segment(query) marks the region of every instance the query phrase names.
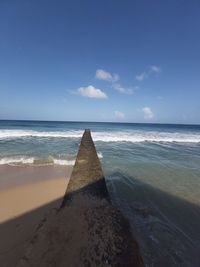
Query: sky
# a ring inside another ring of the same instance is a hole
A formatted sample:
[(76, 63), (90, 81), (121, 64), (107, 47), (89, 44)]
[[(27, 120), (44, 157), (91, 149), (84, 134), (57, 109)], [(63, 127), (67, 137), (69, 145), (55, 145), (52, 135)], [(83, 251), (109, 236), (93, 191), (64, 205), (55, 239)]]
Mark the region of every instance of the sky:
[(100, 0), (0, 0), (0, 119), (54, 120), (65, 121), (106, 121), (164, 123), (200, 123), (200, 0), (152, 0)]

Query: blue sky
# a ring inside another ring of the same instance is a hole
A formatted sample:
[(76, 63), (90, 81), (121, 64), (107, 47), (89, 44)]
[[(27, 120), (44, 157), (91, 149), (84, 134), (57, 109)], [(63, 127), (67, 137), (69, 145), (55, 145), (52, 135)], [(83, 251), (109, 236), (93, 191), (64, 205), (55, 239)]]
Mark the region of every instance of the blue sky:
[(200, 123), (200, 0), (171, 0), (167, 1), (157, 0), (153, 1), (145, 0), (104, 0), (100, 1), (88, 0), (56, 0), (1, 0), (0, 5), (0, 119), (72, 120), (85, 121), (117, 121), (140, 122), (193, 123)]

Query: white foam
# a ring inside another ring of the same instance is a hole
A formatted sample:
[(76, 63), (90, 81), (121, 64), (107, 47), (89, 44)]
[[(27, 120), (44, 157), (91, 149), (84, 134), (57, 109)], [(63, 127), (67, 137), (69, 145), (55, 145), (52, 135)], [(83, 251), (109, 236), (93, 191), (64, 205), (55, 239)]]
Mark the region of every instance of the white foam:
[(82, 136), (83, 132), (83, 131), (44, 131), (37, 131), (29, 130), (23, 131), (25, 130), (0, 130), (0, 139), (9, 139), (14, 138), (33, 137), (54, 137), (79, 138)]
[[(200, 133), (184, 132), (170, 132), (148, 131), (131, 130), (129, 131), (125, 131), (105, 132), (107, 131), (102, 132), (98, 132), (92, 131), (92, 136), (94, 141), (111, 142), (130, 142), (134, 143), (145, 142), (167, 142), (190, 143), (200, 143)], [(78, 130), (74, 131), (41, 131), (25, 130), (27, 131), (21, 130), (0, 130), (0, 139), (10, 139), (23, 138), (32, 137), (41, 138), (46, 137), (51, 138), (49, 137), (60, 138), (82, 138), (83, 131)]]
[[(21, 156), (17, 157), (5, 157), (0, 159), (0, 165), (4, 165), (27, 164), (34, 164), (35, 159), (36, 158), (32, 157), (29, 158), (24, 156)], [(41, 163), (36, 163), (36, 165), (53, 165), (51, 164), (60, 165), (65, 165), (70, 166), (68, 165), (73, 165), (75, 164), (75, 160), (70, 160), (60, 159), (52, 158), (52, 160), (51, 161), (42, 163), (42, 160)]]
[(200, 134), (192, 133), (172, 133), (168, 132), (144, 131), (127, 131), (119, 132), (115, 131), (117, 132), (92, 132), (93, 139), (94, 141), (111, 142), (130, 142), (134, 143), (145, 142), (168, 142), (187, 143), (200, 143)]
[(57, 159), (53, 159), (54, 164), (59, 165), (74, 165), (75, 164), (75, 160), (71, 160)]
[(20, 164), (18, 163), (25, 164), (32, 164), (34, 163), (34, 159), (33, 157), (29, 158), (23, 157), (4, 157), (6, 158), (1, 158), (0, 161), (0, 165), (11, 164), (18, 164), (16, 163)]
[(97, 154), (100, 160), (101, 159), (103, 158), (103, 154), (100, 152), (97, 153)]

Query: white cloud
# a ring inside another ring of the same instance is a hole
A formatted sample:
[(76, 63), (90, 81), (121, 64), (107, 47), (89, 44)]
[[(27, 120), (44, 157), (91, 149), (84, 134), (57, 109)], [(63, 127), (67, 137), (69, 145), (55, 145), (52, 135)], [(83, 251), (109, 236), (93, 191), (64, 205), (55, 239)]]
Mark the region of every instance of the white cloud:
[(139, 81), (142, 81), (146, 79), (151, 75), (153, 74), (157, 74), (161, 72), (161, 68), (160, 67), (155, 65), (151, 65), (148, 69), (147, 71), (142, 72), (142, 73), (135, 76), (135, 79)]
[(138, 75), (137, 74), (135, 78), (137, 79), (135, 80), (142, 81), (148, 77), (148, 74), (145, 72), (142, 73)]
[(159, 66), (153, 65), (151, 66), (150, 67), (150, 71), (156, 73), (160, 73), (161, 72), (161, 68)]
[(125, 114), (124, 113), (119, 111), (115, 111), (115, 117), (120, 120), (123, 120), (125, 118)]
[(102, 80), (110, 82), (115, 82), (119, 80), (119, 75), (114, 73), (115, 74), (112, 74), (102, 69), (97, 69), (99, 70), (96, 70), (95, 78), (101, 80)]
[(146, 107), (142, 108), (142, 110), (144, 114), (144, 118), (147, 119), (152, 119), (154, 116), (154, 114), (150, 107)]
[(118, 82), (120, 80), (120, 76), (117, 74), (113, 73), (113, 74), (102, 69), (97, 69), (96, 71), (95, 78), (97, 79), (106, 81), (111, 83), (111, 87), (113, 88), (120, 93), (130, 95), (134, 93), (134, 90), (138, 89), (138, 87), (130, 88), (132, 87), (128, 88), (123, 86)]
[(84, 97), (95, 98), (102, 99), (106, 99), (107, 97), (106, 93), (105, 93), (100, 89), (98, 89), (91, 85), (90, 85), (86, 87), (80, 87), (77, 91), (78, 94)]
[(133, 94), (133, 89), (131, 88), (126, 88), (122, 86), (122, 85), (118, 83), (114, 83), (112, 86), (114, 89), (121, 93), (130, 95)]
[(113, 88), (119, 92), (123, 94), (125, 94), (130, 95), (134, 93), (134, 89), (135, 89), (139, 89), (135, 87), (133, 90), (133, 88), (126, 88), (124, 87), (119, 83), (116, 82), (120, 80), (120, 79), (119, 75), (114, 73), (115, 74), (111, 74), (111, 73), (106, 71), (102, 69), (97, 69), (96, 71), (95, 78), (97, 79), (106, 81), (111, 83), (112, 88)]

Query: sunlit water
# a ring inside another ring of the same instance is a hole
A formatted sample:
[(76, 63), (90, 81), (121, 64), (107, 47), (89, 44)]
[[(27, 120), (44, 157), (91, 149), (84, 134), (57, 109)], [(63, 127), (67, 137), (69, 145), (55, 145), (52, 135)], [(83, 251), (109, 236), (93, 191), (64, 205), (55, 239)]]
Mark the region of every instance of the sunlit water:
[(200, 250), (200, 126), (190, 125), (132, 124), (102, 123), (47, 122), (13, 121), (0, 121), (0, 164), (16, 165), (21, 164), (50, 164), (73, 165), (76, 155), (81, 136), (85, 128), (90, 128), (103, 168), (113, 202), (118, 206), (129, 220), (134, 233), (137, 237), (143, 254), (146, 266), (199, 266), (198, 257)]

